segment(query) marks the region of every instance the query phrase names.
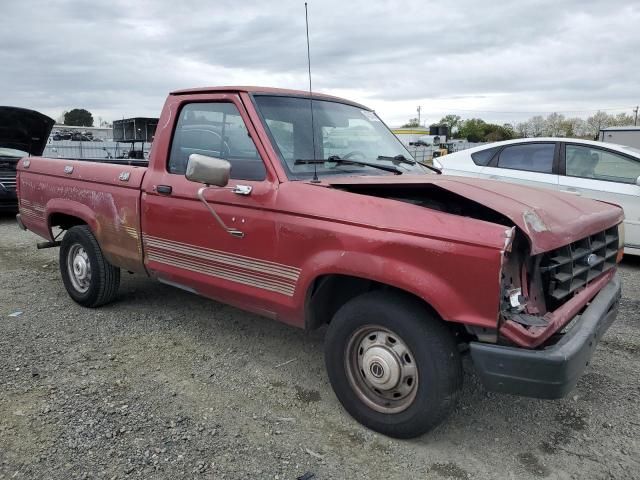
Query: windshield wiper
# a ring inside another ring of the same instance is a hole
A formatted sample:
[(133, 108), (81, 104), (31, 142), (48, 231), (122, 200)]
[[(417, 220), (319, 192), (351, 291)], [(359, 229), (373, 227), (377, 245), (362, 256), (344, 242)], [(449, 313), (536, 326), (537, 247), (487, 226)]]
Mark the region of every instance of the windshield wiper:
[(418, 164), (427, 168), (437, 173), (438, 174), (442, 174), (442, 170), (422, 162), (408, 160), (407, 158), (402, 155), (396, 155), (395, 157), (385, 156), (378, 156), (377, 159), (382, 160), (387, 160), (391, 161), (395, 163), (404, 163), (412, 165)]
[(425, 167), (441, 175), (442, 174), (442, 170), (438, 168), (428, 164), (421, 162), (415, 162), (418, 163), (420, 165)]
[(395, 156), (394, 157), (381, 155), (376, 158), (379, 160), (384, 160), (391, 161), (395, 163), (402, 163), (412, 165), (414, 165), (418, 162), (411, 160), (407, 159), (407, 158), (400, 154)]
[(403, 172), (395, 167), (389, 166), (349, 159), (343, 159), (336, 155), (332, 155), (325, 160), (323, 159), (297, 159), (294, 161), (294, 165), (309, 164), (313, 164), (334, 163), (340, 165), (358, 165), (371, 167), (399, 175), (401, 175)]

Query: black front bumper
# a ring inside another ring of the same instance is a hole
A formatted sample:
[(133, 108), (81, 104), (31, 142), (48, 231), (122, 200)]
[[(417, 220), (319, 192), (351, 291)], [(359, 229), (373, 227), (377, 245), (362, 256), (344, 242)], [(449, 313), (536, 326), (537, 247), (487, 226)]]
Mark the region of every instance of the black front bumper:
[(487, 390), (539, 398), (552, 399), (563, 397), (574, 388), (579, 378), (588, 364), (599, 341), (616, 317), (621, 293), (621, 283), (617, 273), (596, 296), (568, 332), (555, 344), (545, 349), (535, 350), (475, 342), (470, 343), (471, 356), (476, 369), (484, 385)]

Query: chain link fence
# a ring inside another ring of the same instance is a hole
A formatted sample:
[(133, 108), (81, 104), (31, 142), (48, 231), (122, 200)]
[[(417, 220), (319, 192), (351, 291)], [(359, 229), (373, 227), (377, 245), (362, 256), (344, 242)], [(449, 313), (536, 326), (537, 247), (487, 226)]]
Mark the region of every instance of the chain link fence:
[(140, 159), (147, 159), (151, 146), (150, 142), (142, 144), (136, 143), (133, 147), (130, 143), (81, 141), (62, 140), (56, 141), (51, 140), (44, 149), (43, 156), (51, 158), (86, 159), (95, 160), (129, 159), (133, 158)]

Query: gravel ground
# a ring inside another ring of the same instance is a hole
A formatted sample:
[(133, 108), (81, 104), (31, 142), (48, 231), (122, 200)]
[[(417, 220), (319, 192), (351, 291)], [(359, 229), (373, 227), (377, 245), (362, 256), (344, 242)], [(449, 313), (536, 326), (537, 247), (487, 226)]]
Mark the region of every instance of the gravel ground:
[(640, 477), (640, 260), (629, 258), (621, 267), (625, 290), (619, 317), (606, 336), (577, 388), (566, 400), (544, 401), (486, 393), (467, 362), (465, 384), (459, 407), (446, 423), (419, 439), (401, 442), (372, 432), (357, 424), (342, 410), (327, 381), (322, 356), (323, 331), (307, 333), (165, 286), (142, 277), (125, 274), (116, 303), (91, 311), (74, 304), (65, 293), (58, 271), (57, 249), (35, 250), (36, 235), (18, 230), (10, 215), (0, 219), (0, 478), (98, 478), (103, 479), (144, 478), (294, 479), (310, 471), (319, 479), (384, 479), (601, 478), (630, 479)]

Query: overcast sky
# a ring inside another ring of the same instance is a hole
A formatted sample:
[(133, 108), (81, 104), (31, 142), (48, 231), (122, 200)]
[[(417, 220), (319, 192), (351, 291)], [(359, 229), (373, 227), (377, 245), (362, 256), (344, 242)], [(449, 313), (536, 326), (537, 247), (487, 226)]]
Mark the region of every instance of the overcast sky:
[[(309, 1), (312, 66), (314, 90), (345, 96), (374, 108), (388, 124), (397, 125), (416, 115), (416, 106), (422, 105), (422, 119), (430, 123), (447, 113), (509, 123), (554, 111), (585, 117), (600, 108), (612, 113), (631, 110), (640, 100), (640, 0), (594, 0), (486, 2), (459, 0), (455, 2), (399, 1)], [(2, 25), (0, 35), (0, 104), (33, 108), (56, 118), (65, 110), (81, 107), (106, 120), (135, 116), (158, 116), (167, 92), (180, 88), (211, 85), (259, 85), (303, 89), (308, 88), (303, 1), (192, 0), (45, 0), (2, 0)]]

